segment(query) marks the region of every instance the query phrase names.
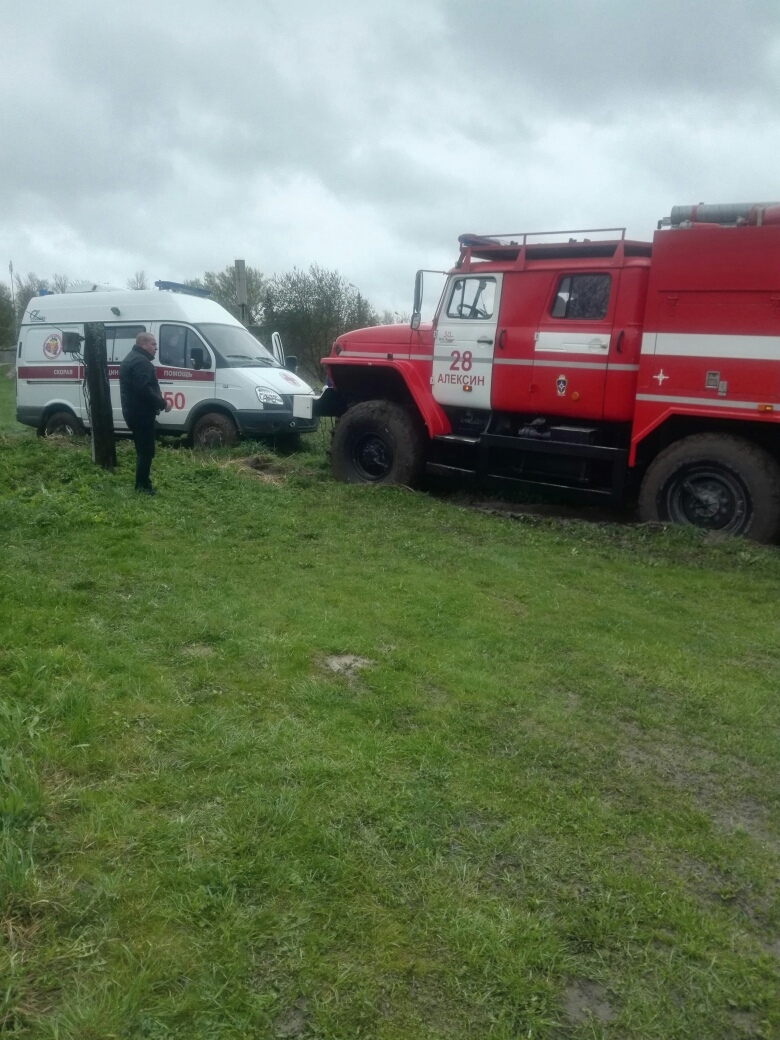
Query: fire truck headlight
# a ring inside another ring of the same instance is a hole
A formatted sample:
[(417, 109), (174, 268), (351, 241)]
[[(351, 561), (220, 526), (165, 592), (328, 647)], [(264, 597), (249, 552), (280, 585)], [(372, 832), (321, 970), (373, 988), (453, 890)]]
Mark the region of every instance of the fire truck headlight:
[(269, 388), (262, 386), (258, 386), (255, 388), (258, 399), (262, 404), (277, 405), (283, 405), (285, 400), (275, 391)]

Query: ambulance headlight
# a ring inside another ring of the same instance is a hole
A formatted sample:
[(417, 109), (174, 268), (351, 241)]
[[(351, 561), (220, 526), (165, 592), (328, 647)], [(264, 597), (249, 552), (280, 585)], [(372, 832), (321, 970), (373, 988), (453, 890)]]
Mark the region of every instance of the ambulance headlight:
[(255, 388), (257, 397), (262, 404), (275, 405), (283, 405), (285, 400), (275, 391), (269, 388), (262, 386), (258, 386)]

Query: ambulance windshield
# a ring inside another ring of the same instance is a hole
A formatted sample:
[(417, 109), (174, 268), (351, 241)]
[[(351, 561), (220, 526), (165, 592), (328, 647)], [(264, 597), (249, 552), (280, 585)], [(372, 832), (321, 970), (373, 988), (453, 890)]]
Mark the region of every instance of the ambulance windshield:
[(217, 357), (217, 367), (239, 368), (246, 367), (281, 367), (271, 353), (250, 333), (244, 327), (218, 324), (201, 324), (196, 327), (214, 350)]

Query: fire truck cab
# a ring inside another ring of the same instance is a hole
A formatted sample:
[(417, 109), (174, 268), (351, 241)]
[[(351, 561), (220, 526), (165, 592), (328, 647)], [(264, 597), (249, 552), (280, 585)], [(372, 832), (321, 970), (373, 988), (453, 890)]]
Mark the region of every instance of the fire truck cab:
[(421, 272), (417, 279), (412, 325), (370, 327), (339, 336), (324, 363), (331, 384), (319, 404), (319, 414), (339, 415), (330, 456), (335, 477), (350, 482), (415, 484), (426, 471), (565, 488), (618, 503), (637, 497), (640, 519), (677, 522), (771, 542), (780, 529), (780, 203), (675, 207), (649, 242), (628, 240), (624, 229), (461, 236), (458, 263), (450, 270), (432, 323), (420, 322)]

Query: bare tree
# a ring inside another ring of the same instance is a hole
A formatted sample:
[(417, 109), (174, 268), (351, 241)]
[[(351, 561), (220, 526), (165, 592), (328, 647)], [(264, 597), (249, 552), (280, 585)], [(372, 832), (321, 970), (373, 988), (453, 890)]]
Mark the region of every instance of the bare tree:
[(136, 272), (126, 283), (128, 289), (135, 290), (145, 290), (150, 288), (150, 287), (146, 273), (143, 269)]
[[(240, 310), (236, 301), (235, 267), (230, 265), (220, 272), (206, 272), (202, 278), (190, 279), (185, 283), (192, 286), (209, 290), (211, 297), (236, 317), (240, 318)], [(247, 306), (246, 323), (252, 325), (259, 325), (263, 320), (263, 305), (264, 281), (262, 273), (258, 269), (246, 266), (247, 286)]]
[(14, 312), (12, 302), (12, 295), (10, 289), (5, 282), (0, 281), (0, 349), (9, 348), (14, 345), (15, 335), (15, 329)]
[(21, 325), (21, 320), (28, 305), (31, 299), (38, 294), (41, 290), (50, 288), (48, 280), (39, 278), (34, 273), (30, 272), (23, 279), (19, 274), (15, 274), (14, 278), (16, 287), (16, 297), (17, 325)]
[(329, 353), (334, 339), (344, 331), (379, 324), (378, 316), (361, 292), (336, 271), (326, 270), (315, 264), (306, 272), (297, 270), (275, 277), (266, 283), (264, 295), (264, 329), (266, 335), (275, 330), (281, 332), (286, 351), (297, 356), (304, 370), (313, 377), (321, 373), (320, 359)]
[(380, 324), (384, 325), (399, 324), (409, 324), (411, 316), (406, 312), (392, 311), (387, 309), (382, 312)]
[(65, 293), (72, 283), (71, 279), (67, 275), (55, 274), (52, 279), (51, 286), (52, 290), (57, 293)]

